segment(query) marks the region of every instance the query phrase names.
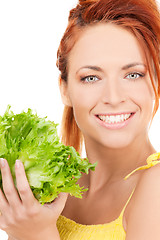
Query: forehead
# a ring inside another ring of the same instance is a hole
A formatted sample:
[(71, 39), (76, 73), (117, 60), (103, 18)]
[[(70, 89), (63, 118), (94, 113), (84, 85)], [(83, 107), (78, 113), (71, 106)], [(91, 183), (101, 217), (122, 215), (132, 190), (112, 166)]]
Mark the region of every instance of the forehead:
[(103, 63), (112, 65), (113, 64), (119, 66), (120, 64), (123, 65), (135, 61), (140, 61), (145, 64), (145, 59), (143, 50), (140, 45), (136, 37), (128, 30), (120, 26), (116, 25), (112, 23), (100, 23), (95, 25), (87, 27), (81, 32), (78, 39), (72, 49), (69, 56), (69, 67), (77, 67), (83, 64), (99, 64), (103, 65)]

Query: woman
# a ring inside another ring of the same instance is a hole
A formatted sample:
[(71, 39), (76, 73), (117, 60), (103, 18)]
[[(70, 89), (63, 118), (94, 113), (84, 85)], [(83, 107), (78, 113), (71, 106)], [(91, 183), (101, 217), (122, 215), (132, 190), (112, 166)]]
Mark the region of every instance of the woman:
[[(156, 151), (148, 139), (148, 127), (158, 107), (160, 73), (159, 65), (160, 17), (155, 1), (108, 1), (93, 1), (80, 1), (78, 6), (70, 12), (69, 23), (60, 45), (58, 53), (58, 65), (61, 72), (60, 85), (63, 101), (66, 106), (63, 121), (63, 133), (62, 138), (65, 143), (72, 145), (79, 149), (81, 145), (83, 134), (87, 156), (91, 162), (98, 162), (95, 172), (81, 179), (81, 183), (90, 189), (84, 194), (82, 200), (78, 200), (69, 196), (64, 209), (58, 223), (58, 228), (63, 239), (160, 239), (160, 234), (158, 225), (160, 217), (157, 212), (158, 211), (160, 193), (157, 187), (159, 179), (159, 165), (144, 171), (137, 171), (126, 180), (123, 178), (138, 167), (146, 164), (146, 159)], [(73, 134), (71, 128), (73, 125)], [(154, 99), (155, 104), (153, 109)]]
[(53, 204), (41, 206), (34, 198), (27, 182), (21, 161), (17, 161), (16, 166), (17, 185), (20, 198), (14, 188), (6, 160), (1, 159), (1, 168), (4, 185), (5, 197), (0, 191), (0, 209), (2, 213), (0, 220), (0, 227), (8, 233), (11, 239), (21, 240), (60, 239), (98, 239), (155, 240), (160, 238), (159, 222), (160, 218), (160, 167), (158, 159), (160, 154), (156, 152), (148, 137), (148, 130), (153, 117), (158, 107), (159, 97), (160, 70), (159, 65), (160, 17), (158, 9), (155, 0), (80, 0), (78, 5), (70, 13), (68, 26), (59, 46), (57, 64), (61, 72), (59, 81), (62, 98), (65, 105), (62, 128), (62, 140), (65, 144), (74, 146), (77, 150), (81, 151), (84, 139), (87, 156), (90, 162), (98, 162), (95, 172), (81, 178), (79, 184), (89, 189), (84, 193), (82, 199), (76, 199), (63, 193)]

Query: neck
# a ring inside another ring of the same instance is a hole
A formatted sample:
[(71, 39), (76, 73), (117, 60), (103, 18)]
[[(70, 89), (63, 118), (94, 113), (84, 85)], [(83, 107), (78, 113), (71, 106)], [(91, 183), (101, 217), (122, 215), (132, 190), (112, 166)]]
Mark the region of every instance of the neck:
[(96, 169), (94, 172), (90, 172), (89, 179), (89, 187), (95, 189), (95, 187), (98, 189), (105, 185), (110, 183), (122, 181), (126, 175), (127, 175), (133, 170), (138, 167), (143, 165), (146, 164), (146, 160), (149, 155), (156, 152), (152, 145), (151, 144), (148, 138), (144, 138), (146, 139), (141, 139), (135, 141), (135, 142), (124, 148), (117, 149), (115, 148), (109, 148), (96, 143), (91, 141), (85, 141), (86, 150), (87, 156), (89, 160), (91, 163), (98, 162), (98, 166), (97, 164)]

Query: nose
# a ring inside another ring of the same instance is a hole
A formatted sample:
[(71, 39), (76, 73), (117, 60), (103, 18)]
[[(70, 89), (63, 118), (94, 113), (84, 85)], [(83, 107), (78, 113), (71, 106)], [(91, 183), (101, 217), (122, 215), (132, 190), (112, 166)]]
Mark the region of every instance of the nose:
[(125, 90), (121, 84), (119, 83), (117, 82), (119, 81), (114, 81), (113, 79), (109, 79), (111, 80), (107, 81), (105, 86), (103, 90), (103, 94), (102, 99), (103, 103), (108, 104), (115, 106), (121, 103), (126, 101), (126, 94)]

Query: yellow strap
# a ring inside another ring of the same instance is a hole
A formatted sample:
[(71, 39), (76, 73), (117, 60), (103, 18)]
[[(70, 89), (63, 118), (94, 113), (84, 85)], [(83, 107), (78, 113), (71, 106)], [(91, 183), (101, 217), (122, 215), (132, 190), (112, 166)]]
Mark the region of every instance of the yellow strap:
[(160, 163), (160, 160), (158, 160), (160, 157), (160, 152), (152, 154), (147, 158), (146, 162), (147, 160), (147, 165), (142, 165), (144, 166), (139, 167), (134, 170), (124, 178), (125, 180), (129, 178), (132, 174), (139, 170), (142, 170), (147, 169), (151, 167), (156, 165), (156, 164)]
[(126, 203), (121, 212), (120, 216), (121, 218), (123, 214), (126, 208), (126, 207), (128, 204), (134, 192), (135, 188), (132, 190), (132, 192), (129, 197)]

